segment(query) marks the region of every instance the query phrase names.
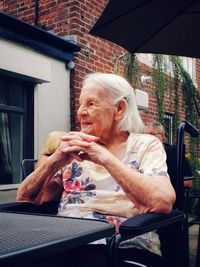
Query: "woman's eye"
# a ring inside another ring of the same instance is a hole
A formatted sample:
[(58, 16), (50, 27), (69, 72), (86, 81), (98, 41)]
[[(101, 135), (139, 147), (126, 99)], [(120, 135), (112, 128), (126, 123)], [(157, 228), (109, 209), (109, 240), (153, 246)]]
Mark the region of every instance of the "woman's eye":
[(94, 102), (89, 102), (89, 106), (93, 106), (94, 104)]

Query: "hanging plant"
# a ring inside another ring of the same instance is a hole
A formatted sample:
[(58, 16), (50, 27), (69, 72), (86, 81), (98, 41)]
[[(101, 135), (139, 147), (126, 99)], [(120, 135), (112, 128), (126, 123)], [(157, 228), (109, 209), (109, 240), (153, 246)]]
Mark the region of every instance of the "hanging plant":
[[(172, 93), (174, 96), (174, 105), (174, 129), (177, 129), (180, 119), (180, 113), (179, 115), (180, 107), (179, 90), (182, 90), (183, 94), (183, 102), (181, 105), (185, 112), (185, 119), (195, 125), (198, 125), (197, 120), (197, 115), (195, 111), (195, 105), (193, 96), (196, 94), (196, 89), (190, 76), (188, 72), (184, 68), (180, 58), (176, 56), (169, 56), (169, 60), (172, 66), (173, 74), (165, 73), (166, 56), (162, 55), (152, 55), (153, 66), (152, 75), (152, 79), (154, 86), (154, 92), (156, 99), (157, 103), (156, 107), (158, 114), (158, 119), (164, 126), (164, 117), (165, 111), (164, 102), (166, 93), (169, 89), (169, 82), (167, 81), (172, 81)], [(135, 54), (128, 53), (124, 53), (123, 55), (118, 56), (115, 61), (115, 65), (114, 72), (118, 73), (123, 70), (123, 65), (124, 67), (124, 75), (128, 81), (132, 84), (134, 88), (139, 87), (140, 89), (141, 83), (140, 78), (141, 70), (138, 58)], [(190, 163), (194, 170), (196, 169), (196, 165), (197, 153), (196, 149), (198, 146), (198, 138), (190, 138), (190, 151), (192, 151), (190, 159)], [(195, 177), (193, 185), (194, 188), (200, 188), (200, 177), (197, 172), (193, 174)], [(121, 61), (123, 59), (124, 66)]]
[[(198, 124), (197, 121), (196, 111), (195, 106), (194, 97), (196, 89), (190, 76), (188, 72), (185, 70), (179, 57), (175, 56), (171, 56), (170, 59), (174, 66), (178, 70), (179, 74), (179, 81), (181, 78), (182, 86), (183, 98), (184, 102), (185, 112), (185, 116), (186, 120), (190, 122), (194, 125)], [(198, 154), (197, 150), (198, 144), (198, 139), (196, 138), (190, 138), (190, 143), (189, 141), (190, 147), (190, 151), (193, 151), (192, 152), (189, 159), (192, 170), (194, 170), (194, 176), (193, 187), (199, 189), (200, 189), (200, 178), (199, 173), (195, 171), (198, 170), (197, 166), (198, 158)]]
[(174, 76), (172, 80), (173, 82), (173, 86), (172, 84), (174, 95), (174, 128), (177, 129), (179, 120), (180, 120), (179, 109), (179, 96), (178, 91), (180, 83), (180, 72), (178, 67), (177, 64), (173, 64), (173, 61), (171, 57), (169, 57), (169, 59), (172, 64), (173, 76)]
[[(175, 108), (174, 117), (174, 127), (177, 128), (180, 119), (179, 112), (179, 94), (178, 90), (180, 87), (180, 83), (183, 93), (183, 98), (184, 102), (182, 106), (184, 107), (185, 115), (186, 120), (187, 120), (193, 124), (195, 123), (195, 106), (193, 96), (196, 90), (192, 80), (188, 72), (184, 68), (182, 64), (181, 59), (177, 56), (169, 56), (169, 61), (171, 62), (173, 70), (172, 81), (173, 81), (174, 103), (174, 110)], [(158, 103), (156, 107), (158, 114), (158, 120), (164, 125), (164, 117), (165, 111), (164, 102), (165, 96), (169, 86), (168, 80), (170, 75), (165, 73), (164, 67), (166, 64), (166, 56), (157, 54), (153, 54), (152, 57), (153, 65), (152, 78), (154, 86), (154, 92), (157, 102)], [(134, 88), (140, 88), (141, 86), (140, 76), (141, 72), (141, 68), (136, 54), (127, 52), (120, 55), (115, 58), (114, 73), (122, 72), (124, 66), (124, 74), (125, 78), (129, 81)], [(121, 63), (123, 59), (123, 64)]]
[(156, 55), (152, 55), (153, 63), (153, 69), (152, 78), (154, 85), (154, 92), (156, 97), (157, 103), (156, 107), (157, 109), (158, 114), (158, 118), (161, 124), (164, 124), (164, 112), (165, 114), (164, 103), (165, 93), (167, 90), (167, 85), (168, 87), (166, 76), (164, 72), (165, 57), (163, 55), (159, 55), (155, 54)]
[(134, 89), (139, 87), (141, 82), (140, 79), (141, 67), (140, 69), (139, 61), (136, 56), (136, 54), (131, 53), (127, 53), (125, 57), (124, 58), (125, 67), (124, 70), (124, 75), (125, 77), (130, 83), (133, 87)]
[(177, 71), (177, 75), (179, 76), (179, 81), (181, 78), (182, 83), (183, 101), (184, 99), (185, 114), (186, 120), (190, 121), (193, 125), (195, 122), (195, 105), (193, 96), (194, 96), (196, 89), (193, 83), (192, 79), (189, 74), (184, 68), (180, 58), (176, 56), (170, 56), (169, 58), (174, 67)]
[(136, 54), (135, 54), (127, 52), (117, 57), (114, 61), (115, 62), (114, 67), (114, 73), (118, 74), (120, 72), (121, 60), (123, 60), (124, 72), (124, 76), (130, 83), (133, 87), (134, 89), (140, 86), (140, 77), (141, 69), (139, 64), (139, 60), (137, 58)]

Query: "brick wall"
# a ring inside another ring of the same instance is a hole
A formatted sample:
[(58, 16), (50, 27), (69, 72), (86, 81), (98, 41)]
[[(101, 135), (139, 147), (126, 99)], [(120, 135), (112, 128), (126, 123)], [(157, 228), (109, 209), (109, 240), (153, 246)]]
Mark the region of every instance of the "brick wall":
[(200, 59), (197, 60), (196, 69), (196, 81), (198, 86), (198, 90), (200, 93)]
[[(71, 74), (71, 125), (72, 129), (77, 128), (76, 114), (78, 103), (78, 98), (80, 93), (82, 80), (85, 75), (90, 72), (102, 71), (103, 72), (113, 72), (114, 68), (114, 60), (126, 50), (108, 41), (89, 35), (88, 33), (90, 29), (102, 12), (108, 0), (0, 0), (0, 11), (15, 17), (33, 25), (36, 25), (59, 36), (67, 36), (72, 35), (76, 36), (77, 44), (81, 46), (81, 51), (76, 55), (75, 64), (75, 68)], [(157, 118), (156, 106), (157, 104), (153, 92), (152, 84), (151, 82), (141, 88), (149, 94), (149, 107), (148, 111), (141, 111), (144, 122)], [(168, 112), (174, 112), (173, 97), (170, 92), (167, 92), (165, 100), (165, 107)], [(147, 75), (151, 74), (151, 69), (143, 63), (142, 65), (142, 72)], [(200, 86), (200, 63), (198, 60), (197, 65), (197, 82)], [(185, 114), (180, 104), (180, 119), (184, 119)], [(183, 103), (181, 90), (179, 91), (180, 97), (180, 103)], [(123, 67), (121, 66), (121, 72)]]

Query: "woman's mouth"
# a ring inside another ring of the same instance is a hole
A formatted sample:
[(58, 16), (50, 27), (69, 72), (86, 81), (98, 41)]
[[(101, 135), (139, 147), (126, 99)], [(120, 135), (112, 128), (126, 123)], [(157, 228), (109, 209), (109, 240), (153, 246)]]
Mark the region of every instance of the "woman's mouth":
[(86, 127), (92, 124), (91, 122), (81, 122), (81, 126)]

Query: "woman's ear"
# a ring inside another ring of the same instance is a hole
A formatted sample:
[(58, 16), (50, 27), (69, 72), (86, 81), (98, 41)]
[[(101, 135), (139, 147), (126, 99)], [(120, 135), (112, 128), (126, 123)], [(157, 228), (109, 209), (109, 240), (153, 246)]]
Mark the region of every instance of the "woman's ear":
[(127, 100), (123, 99), (121, 100), (116, 104), (115, 113), (115, 120), (118, 121), (122, 118), (125, 111), (126, 105), (126, 101)]

